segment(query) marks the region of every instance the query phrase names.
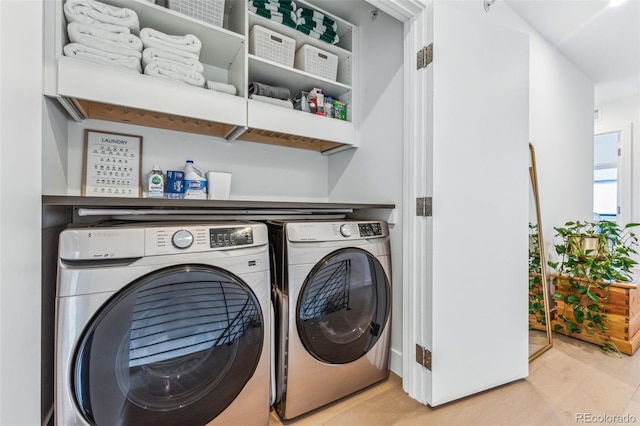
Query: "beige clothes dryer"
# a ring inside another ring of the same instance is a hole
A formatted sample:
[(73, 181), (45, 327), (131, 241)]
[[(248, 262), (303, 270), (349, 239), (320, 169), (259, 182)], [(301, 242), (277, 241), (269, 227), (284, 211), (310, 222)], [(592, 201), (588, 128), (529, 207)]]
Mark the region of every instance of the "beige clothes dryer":
[(339, 222), (319, 221), (269, 222), (273, 295), (276, 312), (276, 410), (282, 419), (292, 419), (387, 378), (390, 345), (391, 269), (388, 223), (380, 221), (345, 221)]

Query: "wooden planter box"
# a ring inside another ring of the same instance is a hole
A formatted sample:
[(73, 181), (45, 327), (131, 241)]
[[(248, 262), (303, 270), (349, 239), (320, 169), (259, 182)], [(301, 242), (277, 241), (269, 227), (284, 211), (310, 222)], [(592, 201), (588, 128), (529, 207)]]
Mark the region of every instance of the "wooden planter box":
[[(640, 290), (637, 283), (627, 282), (617, 282), (611, 284), (605, 313), (609, 321), (609, 328), (605, 333), (621, 352), (631, 356), (640, 346)], [(563, 301), (554, 300), (555, 313), (551, 322), (552, 329), (557, 323), (563, 327), (562, 333), (586, 341), (602, 345), (601, 337), (597, 335), (589, 335), (585, 332), (569, 334), (564, 330), (564, 322), (556, 318), (558, 313), (562, 313), (564, 309)], [(569, 286), (567, 278), (554, 275), (552, 279), (556, 291), (566, 295), (566, 290)], [(600, 297), (604, 296), (604, 290), (592, 289)], [(569, 319), (573, 319), (572, 311), (568, 309), (565, 314)]]

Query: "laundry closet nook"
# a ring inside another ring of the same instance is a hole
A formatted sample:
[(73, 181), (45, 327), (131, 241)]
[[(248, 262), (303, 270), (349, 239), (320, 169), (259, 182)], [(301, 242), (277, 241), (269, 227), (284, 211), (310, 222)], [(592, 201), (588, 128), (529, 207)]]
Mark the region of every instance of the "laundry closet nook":
[[(354, 222), (349, 239), (362, 238), (362, 226), (373, 222), (383, 234), (371, 234), (370, 241), (386, 237), (384, 284), (380, 296), (379, 332), (385, 331), (376, 348), (382, 369), (347, 393), (385, 378), (389, 367), (401, 374), (401, 316), (393, 317), (391, 312), (402, 313), (402, 197), (403, 69), (402, 24), (365, 2), (293, 2), (298, 7), (322, 13), (326, 22), (334, 22), (337, 44), (328, 43), (253, 12), (251, 1), (225, 0), (223, 20), (212, 24), (145, 0), (104, 0), (105, 5), (132, 9), (140, 19), (140, 38), (148, 43), (149, 29), (167, 34), (194, 34), (202, 43), (199, 55), (203, 78), (221, 87), (234, 87), (235, 95), (168, 80), (134, 70), (110, 67), (69, 55), (69, 47), (84, 39), (69, 35), (64, 1), (45, 2), (45, 59), (43, 145), (43, 201), (43, 364), (43, 414), (55, 405), (57, 422), (87, 418), (100, 424), (111, 420), (109, 406), (118, 398), (105, 401), (91, 391), (91, 382), (107, 382), (75, 360), (72, 348), (81, 343), (81, 335), (64, 342), (54, 336), (74, 329), (68, 320), (54, 317), (56, 303), (59, 315), (84, 309), (84, 290), (72, 289), (56, 296), (56, 270), (71, 271), (93, 255), (79, 247), (66, 254), (58, 252), (58, 235), (71, 224), (64, 241), (79, 239), (95, 245), (101, 231), (135, 238), (140, 231), (159, 244), (167, 238), (169, 253), (158, 244), (156, 257), (148, 257), (148, 237), (144, 237), (147, 259), (205, 263), (205, 282), (220, 280), (218, 253), (246, 255), (248, 262), (269, 266), (269, 257), (250, 258), (252, 251), (267, 248), (262, 228), (247, 224), (273, 220), (332, 221), (338, 226)], [(85, 150), (92, 134), (118, 137), (141, 144), (139, 170), (143, 176), (156, 165), (163, 171), (181, 170), (188, 159), (202, 169), (227, 172), (232, 175), (228, 200), (159, 197), (96, 196), (89, 168), (102, 166)], [(284, 64), (254, 47), (255, 28), (271, 37), (294, 40), (297, 49), (305, 45), (337, 60), (335, 75), (322, 76)], [(228, 407), (219, 410), (215, 421), (258, 421), (239, 417), (248, 411), (263, 412), (257, 403), (241, 402), (265, 399), (264, 377), (276, 343), (265, 338), (254, 375)], [(287, 88), (292, 99), (319, 87), (325, 99), (346, 107), (343, 117), (323, 115), (256, 100), (257, 87)], [(255, 292), (263, 319), (271, 316), (263, 292), (264, 280), (245, 279), (245, 273), (234, 266), (226, 270), (248, 284), (246, 288), (233, 279), (220, 290), (205, 286), (211, 294)], [(100, 330), (113, 323), (108, 313), (121, 309), (103, 302), (91, 343), (86, 346), (87, 365), (96, 365)], [(336, 265), (351, 265), (351, 282), (360, 281), (363, 266), (378, 259), (353, 255), (339, 255)], [(146, 282), (130, 283), (132, 303), (138, 304), (143, 294), (152, 294), (162, 282), (149, 275)], [(160, 397), (140, 394), (127, 406), (125, 418), (140, 416), (138, 406), (162, 404)], [(118, 243), (113, 236), (113, 261), (139, 243)], [(217, 326), (198, 326), (191, 331), (216, 338)], [(251, 319), (250, 310), (238, 311), (228, 304), (228, 314)], [(114, 380), (113, 387), (134, 386), (136, 378)], [(136, 356), (160, 360), (150, 347)], [(126, 222), (116, 227), (94, 224), (115, 219)], [(185, 302), (200, 306), (208, 302), (196, 295)], [(259, 329), (231, 327), (248, 337)], [(187, 358), (195, 356), (193, 351), (182, 348), (176, 356)], [(59, 359), (67, 359), (76, 370), (61, 369)], [(263, 335), (272, 335), (268, 320), (260, 325)], [(150, 225), (127, 227), (127, 221), (144, 220)], [(78, 377), (75, 381), (62, 383), (54, 375)], [(141, 358), (125, 370), (136, 369), (148, 362)], [(307, 322), (322, 311), (318, 307), (306, 314)], [(322, 405), (346, 394), (324, 396)], [(217, 244), (208, 249), (199, 244), (210, 239)], [(350, 304), (366, 309), (354, 294)], [(189, 241), (184, 249), (176, 249), (177, 241)], [(219, 388), (235, 392), (221, 379)], [(149, 336), (138, 340), (140, 344), (151, 345)], [(166, 307), (155, 311), (157, 315), (169, 315)], [(97, 31), (76, 24), (78, 31)], [(296, 398), (290, 393), (287, 401), (291, 407)], [(136, 271), (134, 263), (121, 271)], [(112, 274), (115, 269), (105, 268), (103, 274)], [(113, 354), (115, 364), (122, 355)], [(378, 281), (375, 274), (365, 279)], [(93, 323), (89, 314), (83, 321)], [(210, 252), (211, 262), (203, 259)]]
[[(440, 2), (407, 1), (406, 14), (388, 14), (388, 1), (293, 0), (322, 21), (321, 34), (311, 34), (318, 25), (299, 29), (286, 24), (287, 7), (259, 8), (270, 1), (225, 0), (222, 16), (213, 24), (149, 0), (103, 0), (106, 5), (134, 10), (141, 26), (169, 35), (195, 35), (201, 42), (197, 73), (176, 73), (182, 84), (159, 76), (181, 68), (138, 70), (137, 63), (122, 58), (124, 69), (72, 57), (84, 51), (70, 39), (64, 0), (2, 3), (2, 46), (15, 33), (33, 32), (24, 42), (38, 54), (9, 53), (27, 68), (2, 74), (3, 92), (16, 98), (16, 111), (42, 111), (36, 125), (21, 114), (22, 147), (3, 143), (3, 156), (33, 153), (33, 191), (3, 188), (3, 203), (10, 196), (24, 208), (19, 214), (1, 210), (17, 227), (3, 227), (3, 241), (26, 241), (40, 250), (1, 248), (29, 284), (2, 294), (3, 337), (8, 336), (6, 317), (25, 318), (18, 348), (3, 348), (3, 383), (22, 383), (18, 372), (7, 371), (5, 361), (15, 361), (23, 371), (41, 365), (38, 381), (24, 386), (40, 392), (39, 416), (31, 394), (20, 400), (25, 423), (53, 424), (55, 418), (108, 424), (117, 399), (101, 400), (96, 383), (103, 374), (94, 358), (100, 353), (138, 373), (149, 362), (166, 362), (166, 351), (152, 350), (154, 326), (144, 312), (166, 317), (175, 326), (192, 313), (181, 304), (160, 307), (163, 282), (180, 275), (183, 302), (208, 308), (222, 320), (190, 327), (192, 334), (175, 338), (184, 343), (175, 354), (197, 365), (198, 335), (213, 337), (218, 356), (231, 372), (255, 368), (249, 380), (262, 409), (273, 404), (282, 418), (292, 419), (385, 378), (389, 371), (401, 376), (410, 397), (434, 406), (527, 376), (526, 289), (512, 286), (512, 276), (525, 276), (527, 207), (528, 67), (527, 37)], [(143, 176), (157, 166), (162, 172), (180, 171), (190, 159), (203, 170), (231, 174), (229, 194), (223, 200), (93, 194), (108, 184), (90, 180), (90, 167), (100, 165), (87, 154), (91, 134), (116, 135), (139, 143), (133, 168), (141, 192)], [(489, 236), (500, 220), (481, 206), (487, 204), (513, 218), (492, 241), (502, 241), (493, 253), (475, 253), (464, 266), (458, 260), (467, 237)], [(460, 339), (459, 328), (490, 318), (482, 303), (500, 300), (514, 321), (470, 334), (471, 350)], [(289, 66), (255, 49), (259, 36), (277, 43), (292, 39), (303, 52)], [(327, 376), (307, 366), (323, 361), (343, 367), (342, 390), (332, 382), (307, 395), (305, 375)], [(168, 407), (167, 397), (142, 391), (126, 400), (127, 413), (134, 419), (148, 406), (160, 413)], [(254, 401), (248, 387), (225, 388), (226, 402), (215, 410), (233, 420), (245, 410), (232, 401)], [(114, 376), (108, 386), (116, 393), (145, 380), (132, 374)], [(75, 278), (99, 272), (113, 274), (114, 280), (97, 280), (100, 290), (79, 285)], [(513, 161), (500, 165), (510, 179), (499, 179), (499, 169), (479, 160), (494, 151)], [(332, 62), (330, 71), (317, 71), (299, 62), (319, 49), (319, 59)], [(207, 394), (219, 383), (188, 372), (198, 393)], [(122, 336), (136, 335), (134, 348), (109, 340), (107, 330), (114, 326)], [(484, 266), (494, 256), (505, 260), (506, 276), (497, 276)], [(313, 346), (322, 338), (350, 346), (343, 352)], [(293, 365), (299, 376), (294, 380), (265, 380)], [(121, 324), (123, 306), (139, 311), (134, 326)], [(215, 303), (231, 294), (239, 304), (223, 309)], [(57, 417), (55, 398), (67, 398), (64, 417)], [(288, 89), (292, 103), (279, 91), (263, 91), (265, 86)], [(13, 408), (3, 408), (0, 419), (16, 419)], [(486, 111), (481, 100), (496, 96), (494, 108)], [(317, 306), (318, 293), (331, 302), (330, 309)], [(335, 322), (316, 319), (348, 310)], [(356, 288), (347, 296), (339, 284), (348, 282)], [(487, 53), (478, 47), (499, 43), (500, 48)], [(508, 86), (500, 70), (508, 57)], [(132, 283), (124, 291), (114, 288), (116, 281)], [(357, 324), (349, 334), (340, 328), (350, 321)], [(237, 353), (247, 357), (239, 365), (231, 361)], [(482, 279), (483, 287), (470, 279), (471, 272)], [(297, 395), (282, 393), (288, 382)], [(506, 344), (488, 340), (496, 332)], [(156, 377), (177, 372), (159, 368)], [(78, 24), (73, 31), (97, 32)], [(13, 296), (29, 305), (12, 306)], [(467, 219), (480, 220), (485, 226), (469, 225)], [(59, 358), (81, 362), (56, 365)], [(198, 425), (211, 419), (195, 416)], [(493, 185), (489, 192), (481, 175)]]

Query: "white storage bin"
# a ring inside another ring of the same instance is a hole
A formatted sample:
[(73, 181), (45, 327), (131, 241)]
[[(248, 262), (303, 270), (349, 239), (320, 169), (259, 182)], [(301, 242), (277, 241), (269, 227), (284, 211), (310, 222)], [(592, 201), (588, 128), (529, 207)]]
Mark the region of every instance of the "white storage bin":
[(336, 81), (337, 76), (338, 56), (307, 44), (306, 44), (299, 48), (295, 55), (295, 68), (308, 73), (334, 81)]
[(223, 26), (225, 0), (167, 0), (167, 7), (172, 10), (219, 27)]
[(293, 68), (295, 49), (295, 40), (271, 30), (258, 25), (254, 25), (251, 30), (249, 36), (249, 53), (262, 58)]

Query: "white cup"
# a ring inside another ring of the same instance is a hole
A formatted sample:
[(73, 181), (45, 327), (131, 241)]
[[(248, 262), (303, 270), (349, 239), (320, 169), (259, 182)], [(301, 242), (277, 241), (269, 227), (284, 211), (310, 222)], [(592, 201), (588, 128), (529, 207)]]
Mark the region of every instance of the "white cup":
[(227, 172), (208, 171), (206, 175), (207, 179), (208, 199), (213, 199), (226, 200), (230, 199), (231, 179), (233, 173)]

